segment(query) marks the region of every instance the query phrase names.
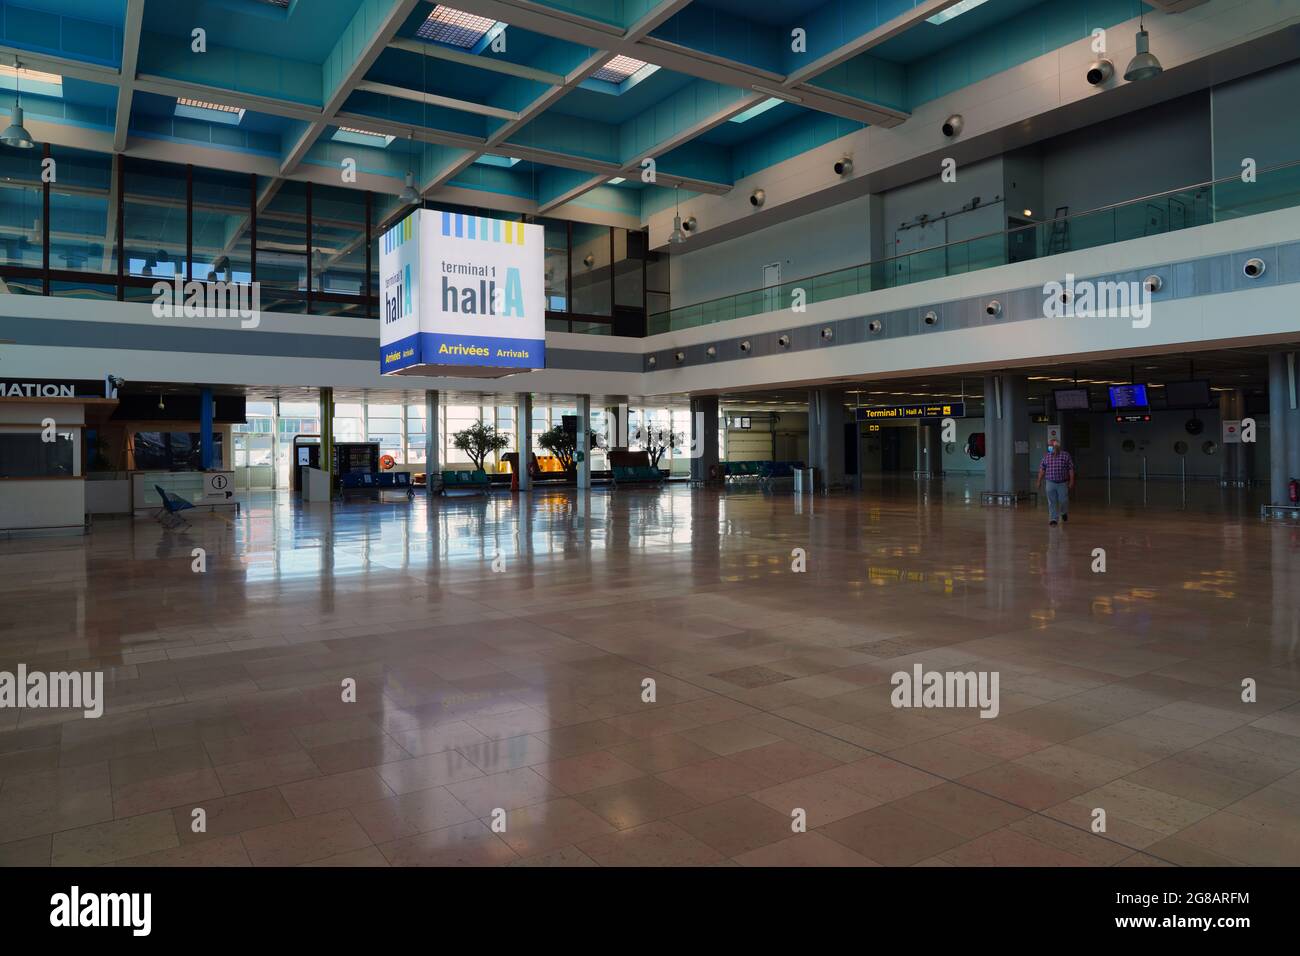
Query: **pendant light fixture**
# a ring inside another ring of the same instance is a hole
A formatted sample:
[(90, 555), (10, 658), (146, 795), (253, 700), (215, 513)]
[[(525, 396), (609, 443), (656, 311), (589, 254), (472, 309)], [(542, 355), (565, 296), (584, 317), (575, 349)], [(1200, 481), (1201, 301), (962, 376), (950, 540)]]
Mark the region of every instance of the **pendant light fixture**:
[(676, 213), (674, 219), (673, 229), (669, 237), (670, 244), (680, 244), (685, 242), (686, 236), (682, 228), (682, 221), (680, 213), (680, 204), (679, 200), (680, 188), (680, 182), (675, 188), (675, 197)]
[[(417, 205), (422, 203), (422, 198), (415, 186), (414, 172), (411, 167), (414, 149), (413, 128), (411, 128), (409, 136), (408, 167), (403, 188), (398, 197), (402, 203), (407, 204)], [(420, 52), (422, 81), (421, 85), (422, 107), (422, 123), (427, 125), (427, 63), (425, 54)]]
[(24, 125), (24, 114), (21, 105), (20, 91), (21, 63), (15, 59), (15, 101), (10, 124), (0, 135), (0, 143), (17, 148), (28, 149), (35, 147), (35, 141)]
[[(413, 170), (409, 169), (406, 173), (404, 186), (398, 197), (400, 201), (406, 204), (418, 204), (421, 200), (420, 194), (415, 187)], [(413, 132), (412, 130), (410, 141), (410, 147), (413, 152)]]
[(1149, 79), (1158, 75), (1163, 71), (1163, 67), (1157, 58), (1149, 52), (1149, 35), (1144, 26), (1144, 20), (1140, 15), (1140, 27), (1136, 37), (1136, 54), (1129, 64), (1124, 75), (1125, 80), (1132, 82)]

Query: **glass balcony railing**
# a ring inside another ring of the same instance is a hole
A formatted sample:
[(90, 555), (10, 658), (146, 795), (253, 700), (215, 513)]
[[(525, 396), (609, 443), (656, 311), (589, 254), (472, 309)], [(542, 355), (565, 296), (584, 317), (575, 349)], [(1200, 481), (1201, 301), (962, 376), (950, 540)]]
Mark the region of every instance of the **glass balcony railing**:
[(768, 287), (654, 313), (649, 318), (649, 334), (685, 329), (791, 308), (800, 289), (804, 303), (811, 304), (1058, 254), (1072, 252), (1300, 205), (1300, 166), (1300, 162), (1257, 170), (1253, 182), (1244, 181), (1242, 175), (1206, 182), (1089, 211), (888, 258)]

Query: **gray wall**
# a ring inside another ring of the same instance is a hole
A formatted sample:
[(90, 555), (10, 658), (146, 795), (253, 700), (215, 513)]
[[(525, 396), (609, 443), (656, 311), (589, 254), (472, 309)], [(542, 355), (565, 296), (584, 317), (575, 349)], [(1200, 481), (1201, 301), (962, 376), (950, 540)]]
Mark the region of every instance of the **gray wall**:
[[(899, 247), (907, 242), (906, 232), (899, 227), (923, 214), (933, 220), (946, 218), (946, 235), (940, 242), (954, 242), (1005, 229), (1005, 213), (1001, 201), (1004, 191), (1002, 158), (998, 157), (964, 167), (959, 165), (956, 171), (956, 182), (943, 182), (936, 168), (935, 176), (883, 193), (881, 222), (885, 254), (894, 255)], [(979, 207), (965, 212), (959, 211), (977, 197), (980, 201)], [(933, 244), (927, 242), (917, 247), (929, 248)]]
[(1300, 123), (1296, 120), (1297, 100), (1300, 96), (1300, 60), (1217, 87), (1212, 90), (1214, 169), (1214, 179), (1240, 174), (1242, 158), (1254, 158), (1259, 168), (1300, 160)]
[(1069, 206), (1071, 214), (1204, 181), (1211, 178), (1209, 94), (1201, 92), (1049, 140), (1037, 147), (1042, 161), (1043, 218), (1050, 218), (1056, 207)]
[(763, 266), (780, 261), (782, 282), (861, 264), (870, 259), (869, 197), (860, 198), (769, 227), (750, 234), (693, 252), (673, 253), (670, 258), (671, 296), (674, 308), (763, 287)]

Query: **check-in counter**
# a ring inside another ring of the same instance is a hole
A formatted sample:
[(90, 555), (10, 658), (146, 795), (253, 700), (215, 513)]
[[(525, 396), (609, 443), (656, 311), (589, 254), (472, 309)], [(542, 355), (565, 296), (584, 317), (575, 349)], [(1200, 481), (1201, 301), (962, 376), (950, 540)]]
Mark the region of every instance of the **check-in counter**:
[(85, 411), (83, 402), (74, 398), (45, 398), (32, 400), (18, 397), (0, 399), (0, 534), (14, 533), (83, 531), (85, 526), (85, 483), (82, 471), (82, 448)]

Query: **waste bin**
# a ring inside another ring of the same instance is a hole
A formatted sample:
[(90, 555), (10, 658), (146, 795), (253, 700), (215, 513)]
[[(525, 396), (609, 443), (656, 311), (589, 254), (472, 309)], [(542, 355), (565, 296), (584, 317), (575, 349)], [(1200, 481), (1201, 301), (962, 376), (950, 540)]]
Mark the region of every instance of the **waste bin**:
[(793, 470), (794, 480), (794, 493), (798, 495), (809, 494), (813, 494), (815, 489), (813, 468), (797, 468)]

